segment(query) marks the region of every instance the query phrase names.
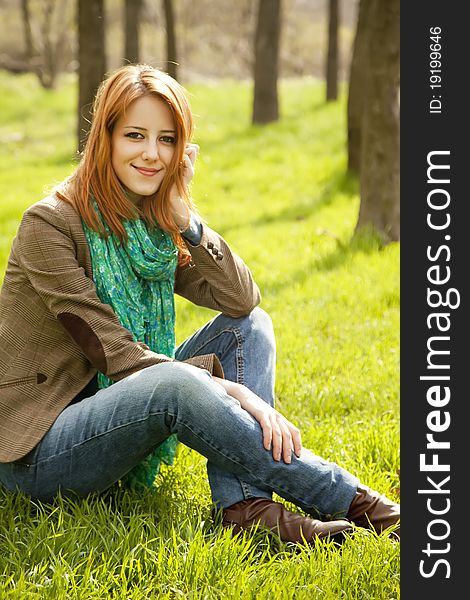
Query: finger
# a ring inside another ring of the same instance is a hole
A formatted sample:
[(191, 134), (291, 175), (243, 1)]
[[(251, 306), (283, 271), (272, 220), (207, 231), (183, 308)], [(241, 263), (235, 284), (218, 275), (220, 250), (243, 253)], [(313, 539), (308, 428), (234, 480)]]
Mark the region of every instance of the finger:
[(188, 144), (185, 149), (185, 156), (188, 156), (192, 164), (195, 164), (196, 158), (199, 150), (199, 146), (195, 144)]
[(294, 452), (298, 459), (300, 457), (302, 448), (302, 444), (300, 430), (296, 427), (291, 424), (289, 424), (289, 428), (292, 439), (293, 447)]
[(283, 433), (282, 441), (283, 443), (282, 451), (283, 459), (286, 464), (290, 464), (292, 460), (293, 444), (292, 437), (288, 429)]
[(292, 453), (294, 450), (294, 445), (292, 435), (289, 427), (291, 424), (281, 416), (278, 416), (278, 422), (280, 427), (282, 439), (282, 457), (285, 463), (290, 464), (292, 460)]
[(193, 164), (190, 159), (187, 155), (184, 155), (183, 160), (182, 166), (183, 168), (183, 176), (187, 184), (190, 182), (194, 175), (194, 168)]
[(283, 444), (283, 435), (281, 429), (277, 423), (273, 426), (272, 441), (272, 452), (274, 460), (278, 461), (282, 460), (281, 459)]
[(191, 157), (186, 154), (185, 154), (183, 158), (183, 164), (184, 168), (192, 169), (190, 170), (193, 171), (194, 171), (194, 162), (191, 158)]
[(268, 419), (267, 421), (262, 422), (262, 424), (260, 421), (260, 425), (262, 429), (263, 437), (263, 445), (266, 450), (271, 450), (272, 434), (272, 429), (271, 424)]
[(200, 147), (199, 146), (198, 144), (193, 143), (189, 143), (186, 145), (186, 149), (193, 151), (198, 152)]

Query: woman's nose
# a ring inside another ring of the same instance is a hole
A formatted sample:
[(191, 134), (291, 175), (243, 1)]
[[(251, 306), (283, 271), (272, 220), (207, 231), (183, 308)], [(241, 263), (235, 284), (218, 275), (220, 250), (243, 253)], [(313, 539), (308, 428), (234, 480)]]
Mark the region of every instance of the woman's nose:
[(157, 160), (159, 155), (158, 149), (158, 145), (156, 141), (149, 141), (144, 150), (142, 156), (144, 160), (151, 161)]

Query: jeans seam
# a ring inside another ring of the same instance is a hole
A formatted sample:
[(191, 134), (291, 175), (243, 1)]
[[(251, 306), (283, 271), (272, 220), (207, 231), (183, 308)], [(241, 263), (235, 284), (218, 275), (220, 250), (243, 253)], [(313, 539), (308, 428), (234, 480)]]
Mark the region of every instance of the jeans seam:
[(244, 338), (240, 328), (224, 328), (206, 340), (199, 346), (195, 347), (195, 357), (207, 345), (212, 342), (224, 333), (232, 333), (235, 337), (237, 345), (236, 352), (236, 362), (237, 378), (236, 376), (237, 383), (244, 384), (245, 382), (244, 356), (243, 351)]
[(244, 340), (243, 335), (240, 329), (234, 329), (233, 332), (237, 340), (237, 348), (236, 352), (237, 366), (237, 383), (245, 385), (244, 355), (243, 350)]
[[(146, 417), (132, 421), (131, 423), (125, 423), (117, 425), (102, 432), (91, 436), (86, 439), (82, 441), (72, 445), (68, 448), (58, 453), (52, 455), (46, 458), (40, 459), (33, 463), (17, 463), (23, 466), (30, 467), (36, 467), (50, 460), (58, 457), (72, 451), (77, 448), (88, 442), (92, 441), (117, 430), (123, 428), (127, 427), (128, 425), (140, 423), (148, 419), (148, 416), (153, 415), (161, 415), (165, 413), (149, 413)], [(174, 414), (169, 416), (175, 416)], [(170, 433), (168, 437), (172, 434)]]
[(243, 491), (245, 499), (248, 499), (254, 497), (252, 491), (252, 486), (248, 483), (247, 483), (242, 479), (238, 478), (239, 481)]

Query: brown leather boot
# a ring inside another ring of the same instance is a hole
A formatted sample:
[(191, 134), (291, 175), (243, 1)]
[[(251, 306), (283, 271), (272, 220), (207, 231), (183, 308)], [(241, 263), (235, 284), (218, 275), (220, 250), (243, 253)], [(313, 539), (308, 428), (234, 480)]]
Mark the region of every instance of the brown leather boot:
[[(359, 484), (356, 494), (350, 506), (347, 518), (358, 526), (370, 529), (374, 529), (377, 533), (381, 533), (385, 529), (398, 523), (400, 518), (400, 505), (392, 501), (385, 496), (361, 484)], [(400, 530), (399, 528), (390, 533), (392, 537), (400, 538)]]
[(316, 538), (341, 542), (344, 538), (343, 533), (352, 531), (353, 527), (347, 520), (343, 519), (324, 522), (289, 511), (281, 504), (265, 498), (252, 498), (237, 503), (222, 510), (222, 526), (227, 527), (232, 527), (235, 534), (252, 526), (258, 524), (277, 533), (283, 541), (301, 543), (305, 540), (312, 543)]

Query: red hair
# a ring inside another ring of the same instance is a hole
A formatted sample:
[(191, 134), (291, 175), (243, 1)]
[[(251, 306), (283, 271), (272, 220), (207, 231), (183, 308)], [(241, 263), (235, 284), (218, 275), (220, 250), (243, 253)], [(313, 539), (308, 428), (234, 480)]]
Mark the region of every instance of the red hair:
[[(104, 230), (96, 215), (91, 202), (91, 195), (95, 198), (102, 215), (111, 230), (122, 241), (126, 241), (126, 233), (122, 224), (123, 220), (142, 217), (151, 225), (157, 225), (171, 234), (179, 250), (179, 263), (184, 264), (189, 261), (190, 255), (170, 211), (169, 192), (174, 182), (189, 211), (195, 211), (194, 206), (183, 182), (181, 163), (186, 145), (190, 141), (193, 131), (193, 119), (186, 91), (179, 83), (166, 73), (147, 65), (133, 65), (121, 67), (100, 84), (94, 101), (92, 123), (78, 168), (55, 190), (58, 196), (72, 204), (88, 226), (104, 235)], [(113, 169), (111, 159), (111, 138), (114, 126), (132, 102), (146, 95), (151, 95), (167, 103), (172, 112), (176, 134), (175, 151), (157, 194), (144, 198), (140, 209), (128, 199), (122, 186)]]

